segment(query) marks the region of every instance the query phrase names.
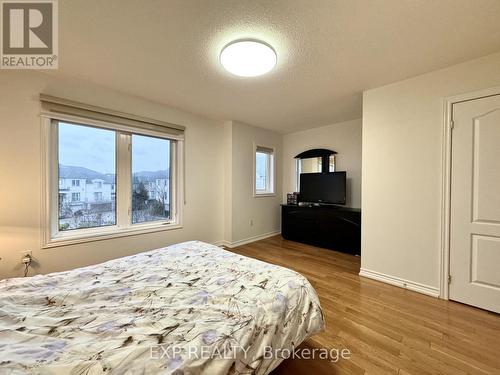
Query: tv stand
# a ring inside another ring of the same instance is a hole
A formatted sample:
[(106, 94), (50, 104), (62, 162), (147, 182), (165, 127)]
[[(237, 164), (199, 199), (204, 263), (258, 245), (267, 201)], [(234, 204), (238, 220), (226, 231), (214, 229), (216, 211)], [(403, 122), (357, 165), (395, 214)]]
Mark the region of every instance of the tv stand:
[(282, 205), (282, 235), (285, 239), (343, 252), (355, 255), (360, 255), (361, 241), (361, 210), (334, 205), (305, 206), (293, 205)]

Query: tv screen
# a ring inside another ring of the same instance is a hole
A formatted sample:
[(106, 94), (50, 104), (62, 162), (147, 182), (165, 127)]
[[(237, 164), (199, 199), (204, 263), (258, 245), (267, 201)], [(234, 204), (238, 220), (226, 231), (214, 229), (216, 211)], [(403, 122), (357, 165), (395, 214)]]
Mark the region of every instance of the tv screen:
[(300, 201), (304, 202), (334, 204), (346, 204), (346, 172), (332, 172), (330, 173), (302, 173), (300, 176), (300, 194), (299, 192)]

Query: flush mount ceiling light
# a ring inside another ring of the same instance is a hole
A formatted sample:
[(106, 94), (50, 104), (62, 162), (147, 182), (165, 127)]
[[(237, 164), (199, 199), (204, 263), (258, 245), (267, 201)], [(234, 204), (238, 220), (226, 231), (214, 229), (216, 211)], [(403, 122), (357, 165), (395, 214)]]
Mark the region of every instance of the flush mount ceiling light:
[(253, 77), (262, 75), (270, 71), (275, 67), (277, 60), (277, 56), (273, 48), (263, 42), (251, 40), (241, 40), (232, 42), (224, 47), (220, 55), (220, 61), (223, 67), (229, 72), (235, 75), (243, 77)]

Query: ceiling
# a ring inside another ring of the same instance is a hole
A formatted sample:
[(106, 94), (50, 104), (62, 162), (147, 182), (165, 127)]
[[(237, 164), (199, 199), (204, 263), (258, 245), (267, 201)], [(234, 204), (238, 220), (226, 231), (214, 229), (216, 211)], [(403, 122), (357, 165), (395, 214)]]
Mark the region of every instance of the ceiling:
[[(60, 69), (57, 74), (89, 80), (114, 89), (215, 119), (240, 121), (285, 133), (361, 117), (362, 91), (464, 61), (500, 51), (500, 0), (494, 0), (181, 0), (66, 0), (59, 2)], [(278, 65), (271, 73), (257, 78), (238, 78), (224, 71), (217, 60), (221, 48), (229, 42), (241, 38), (260, 39), (272, 45), (278, 54)]]

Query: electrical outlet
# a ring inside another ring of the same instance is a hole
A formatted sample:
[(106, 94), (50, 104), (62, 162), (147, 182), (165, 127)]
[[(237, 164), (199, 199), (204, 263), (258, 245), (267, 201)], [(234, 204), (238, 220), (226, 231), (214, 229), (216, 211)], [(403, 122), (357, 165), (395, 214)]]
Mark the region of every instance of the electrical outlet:
[(30, 257), (34, 256), (32, 255), (32, 251), (30, 250), (23, 250), (21, 251), (20, 252), (21, 256), (23, 257), (27, 255), (31, 256)]
[(30, 264), (32, 260), (32, 251), (30, 250), (25, 250), (21, 251), (21, 262), (24, 264)]

